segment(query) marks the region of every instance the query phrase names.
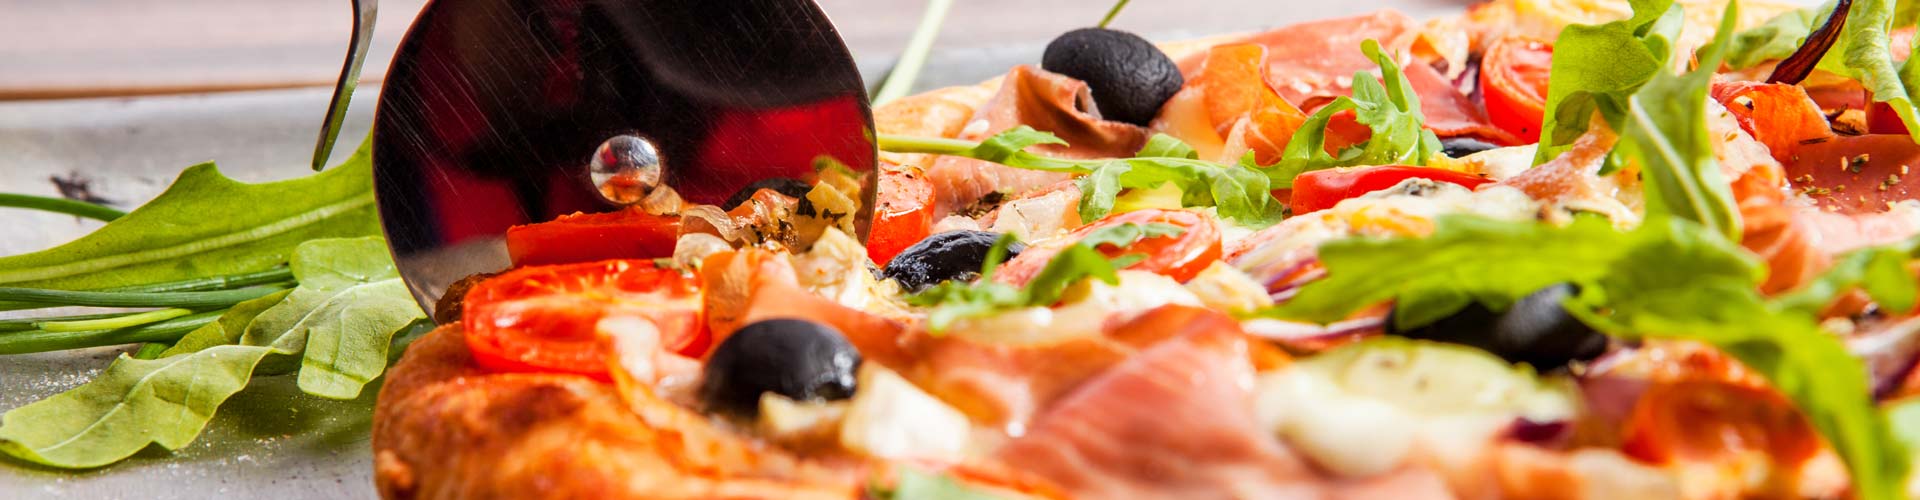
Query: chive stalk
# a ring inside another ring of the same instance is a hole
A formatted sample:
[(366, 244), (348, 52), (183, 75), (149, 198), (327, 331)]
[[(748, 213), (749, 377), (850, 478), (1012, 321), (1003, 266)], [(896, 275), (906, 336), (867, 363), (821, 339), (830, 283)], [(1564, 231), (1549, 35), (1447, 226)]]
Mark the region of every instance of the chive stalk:
[(1122, 9), (1128, 4), (1130, 0), (1119, 0), (1116, 4), (1112, 6), (1096, 27), (1105, 29)]
[(37, 329), (53, 332), (78, 332), (96, 330), (109, 330), (125, 328), (162, 321), (192, 314), (192, 310), (179, 308), (169, 308), (121, 315), (104, 318), (77, 320), (53, 320), (34, 323)]
[(929, 0), (925, 11), (897, 62), (872, 97), (871, 104), (877, 106), (906, 95), (911, 89), (938, 33), (945, 16), (953, 4), (953, 0)]
[(0, 320), (0, 333), (14, 331), (35, 329), (37, 324), (51, 321), (56, 322), (79, 321), (118, 317), (126, 315), (126, 312), (113, 312), (109, 313), (102, 313), (24, 318)]
[(239, 302), (259, 297), (288, 287), (285, 286), (261, 286), (231, 290), (184, 292), (110, 292), (54, 290), (26, 288), (0, 288), (0, 301), (18, 303), (40, 304), (40, 307), (66, 306), (207, 308), (230, 306)]
[[(158, 283), (87, 290), (91, 292), (162, 293), (223, 290), (262, 285), (272, 285), (289, 288), (294, 282), (290, 269), (284, 266), (269, 270)], [(20, 310), (83, 304), (64, 304), (41, 302), (29, 302), (0, 299), (0, 311)], [(0, 321), (0, 331), (27, 328), (31, 325), (8, 328), (5, 321)]]
[(126, 215), (126, 213), (103, 205), (76, 200), (12, 193), (0, 193), (0, 207), (22, 208), (60, 213), (109, 222)]
[(135, 359), (148, 360), (159, 359), (161, 355), (170, 347), (170, 344), (159, 342), (150, 342), (141, 345), (139, 349), (132, 355)]
[(0, 333), (0, 354), (19, 354), (58, 351), (146, 342), (174, 342), (189, 332), (216, 320), (225, 311), (215, 310), (127, 328), (73, 332), (58, 332), (39, 330)]

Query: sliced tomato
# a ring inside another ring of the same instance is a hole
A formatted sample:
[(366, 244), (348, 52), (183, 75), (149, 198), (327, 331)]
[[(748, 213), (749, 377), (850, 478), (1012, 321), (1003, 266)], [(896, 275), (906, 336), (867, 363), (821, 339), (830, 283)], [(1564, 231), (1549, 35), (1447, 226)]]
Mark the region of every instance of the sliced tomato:
[(1489, 119), (1498, 127), (1529, 143), (1538, 142), (1552, 61), (1553, 48), (1550, 43), (1523, 37), (1507, 37), (1494, 42), (1484, 54), (1480, 67), (1479, 82)]
[(874, 214), (867, 245), (868, 256), (878, 265), (885, 266), (893, 257), (929, 235), (933, 224), (933, 211), (935, 199), (932, 183), (920, 172), (889, 165), (881, 165), (879, 175)]
[(464, 337), (478, 365), (496, 371), (574, 373), (607, 380), (607, 354), (596, 328), (601, 319), (616, 315), (629, 315), (650, 320), (658, 328), (662, 347), (688, 357), (702, 357), (711, 342), (701, 317), (701, 296), (698, 279), (674, 270), (660, 269), (648, 261), (610, 260), (590, 263), (526, 267), (507, 272), (476, 285), (467, 293), (463, 313)]
[(1769, 84), (1754, 82), (1723, 82), (1712, 85), (1711, 96), (1730, 112), (1745, 131), (1767, 146), (1775, 159), (1783, 163), (1790, 162), (1801, 145), (1820, 142), (1834, 137), (1831, 126), (1816, 103), (1802, 86), (1786, 84)]
[(1460, 185), (1472, 189), (1492, 181), (1478, 175), (1436, 168), (1391, 165), (1328, 169), (1306, 172), (1296, 177), (1290, 195), (1290, 207), (1295, 215), (1331, 208), (1340, 201), (1395, 186), (1406, 179), (1421, 178)]
[(1692, 379), (1687, 380), (1654, 382), (1640, 397), (1623, 426), (1622, 451), (1635, 458), (1655, 464), (1668, 464), (1676, 462), (1712, 462), (1744, 452), (1765, 454), (1777, 464), (1792, 465), (1811, 458), (1823, 446), (1820, 436), (1790, 402), (1770, 388), (1713, 380)]
[(505, 237), (510, 259), (517, 266), (558, 264), (588, 262), (610, 259), (637, 259), (671, 257), (680, 227), (680, 217), (649, 214), (635, 207), (608, 213), (579, 213), (563, 216), (553, 221), (510, 227)]
[(1131, 254), (1146, 255), (1145, 259), (1131, 265), (1127, 269), (1146, 271), (1164, 275), (1182, 282), (1189, 280), (1222, 256), (1220, 229), (1210, 216), (1184, 210), (1143, 209), (1108, 216), (1074, 231), (1056, 245), (1031, 247), (995, 271), (994, 280), (1021, 286), (1032, 278), (1064, 247), (1099, 229), (1130, 223), (1141, 225), (1153, 223), (1168, 224), (1182, 228), (1182, 234), (1141, 239), (1126, 248), (1103, 246), (1097, 249), (1109, 257)]

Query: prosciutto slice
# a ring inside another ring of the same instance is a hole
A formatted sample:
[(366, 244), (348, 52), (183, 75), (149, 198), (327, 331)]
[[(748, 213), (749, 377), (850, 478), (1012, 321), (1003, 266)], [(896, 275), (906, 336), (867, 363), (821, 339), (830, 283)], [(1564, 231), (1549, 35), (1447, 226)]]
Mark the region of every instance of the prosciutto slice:
[(1216, 498), (1452, 498), (1440, 479), (1427, 471), (1405, 470), (1356, 481), (1327, 479), (1256, 424), (1249, 398), (1254, 368), (1248, 360), (1248, 343), (1234, 329), (1209, 329), (1159, 343), (1077, 389), (1036, 420), (1029, 434), (1008, 443), (995, 454), (1010, 466), (1046, 478), (1077, 497), (1112, 499), (1147, 498), (1211, 499)]
[[(1004, 76), (999, 89), (976, 113), (957, 138), (978, 141), (1020, 125), (1025, 125), (1055, 134), (1067, 142), (1069, 146), (1049, 145), (1035, 146), (1029, 150), (1053, 157), (1080, 159), (1129, 156), (1146, 143), (1146, 129), (1130, 124), (1102, 119), (1085, 82), (1027, 65), (1020, 65)], [(942, 217), (968, 205), (990, 192), (999, 191), (1016, 194), (1071, 178), (1070, 174), (1021, 169), (955, 156), (942, 156), (926, 170), (937, 190), (936, 217)]]
[[(1424, 36), (1421, 25), (1401, 12), (1383, 10), (1368, 14), (1296, 24), (1253, 35), (1239, 42), (1260, 44), (1268, 49), (1266, 63), (1267, 80), (1284, 100), (1304, 110), (1313, 110), (1337, 97), (1351, 95), (1353, 74), (1362, 71), (1378, 74), (1378, 66), (1360, 50), (1363, 40), (1376, 39), (1388, 53), (1404, 58)], [(1471, 136), (1506, 145), (1517, 144), (1516, 139), (1490, 124), (1482, 107), (1457, 89), (1438, 71), (1419, 60), (1402, 64), (1409, 82), (1421, 100), (1427, 127), (1442, 137)], [(1182, 72), (1192, 78), (1201, 70), (1207, 54), (1196, 54), (1180, 61)]]

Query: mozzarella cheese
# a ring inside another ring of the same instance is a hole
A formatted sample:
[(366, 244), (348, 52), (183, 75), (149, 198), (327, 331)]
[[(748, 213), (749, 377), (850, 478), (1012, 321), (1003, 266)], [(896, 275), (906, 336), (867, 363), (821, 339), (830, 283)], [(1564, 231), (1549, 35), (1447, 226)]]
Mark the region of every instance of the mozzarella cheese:
[(967, 448), (971, 428), (968, 419), (957, 410), (926, 393), (891, 371), (868, 362), (861, 367), (858, 379), (858, 389), (847, 408), (839, 430), (840, 444), (847, 450), (879, 458), (928, 460), (950, 462), (960, 460)]

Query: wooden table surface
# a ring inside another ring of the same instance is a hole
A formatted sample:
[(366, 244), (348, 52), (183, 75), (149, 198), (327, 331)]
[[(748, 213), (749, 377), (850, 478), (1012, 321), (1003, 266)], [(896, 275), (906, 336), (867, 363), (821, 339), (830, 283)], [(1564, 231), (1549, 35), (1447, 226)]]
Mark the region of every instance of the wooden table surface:
[[(351, 20), (346, 0), (0, 0), (0, 100), (130, 95), (330, 85), (338, 70)], [(1113, 26), (1160, 38), (1259, 28), (1312, 19), (1360, 13), (1391, 6), (1420, 17), (1458, 10), (1472, 0), (1350, 0), (1333, 2), (1306, 0), (1137, 0), (1130, 4)], [(1111, 4), (1111, 0), (960, 0), (951, 11), (937, 48), (972, 48), (1043, 41), (1067, 29), (1094, 24)], [(925, 3), (917, 0), (817, 0), (834, 20), (857, 57), (883, 57), (897, 52), (913, 28)], [(426, 0), (381, 0), (376, 39), (364, 73), (371, 81), (384, 72), (396, 41)]]

